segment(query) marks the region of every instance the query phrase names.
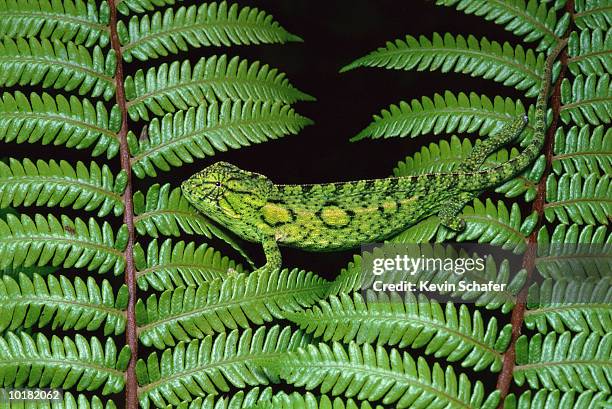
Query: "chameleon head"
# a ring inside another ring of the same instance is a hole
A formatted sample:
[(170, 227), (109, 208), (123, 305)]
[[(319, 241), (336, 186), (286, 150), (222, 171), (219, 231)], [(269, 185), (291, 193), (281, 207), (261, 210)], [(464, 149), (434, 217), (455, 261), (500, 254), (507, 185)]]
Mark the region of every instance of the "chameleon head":
[(184, 195), (197, 209), (214, 220), (228, 227), (234, 227), (238, 224), (250, 220), (249, 216), (257, 213), (260, 208), (264, 206), (273, 187), (272, 182), (263, 175), (243, 170), (231, 164), (224, 162), (217, 162), (192, 176), (181, 184), (181, 188)]

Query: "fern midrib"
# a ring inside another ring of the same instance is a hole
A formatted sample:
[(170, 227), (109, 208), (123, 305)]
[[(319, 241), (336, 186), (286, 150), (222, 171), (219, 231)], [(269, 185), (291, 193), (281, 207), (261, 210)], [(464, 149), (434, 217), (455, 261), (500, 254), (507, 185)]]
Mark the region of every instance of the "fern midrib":
[(46, 66), (51, 63), (55, 65), (59, 65), (77, 71), (83, 72), (98, 79), (107, 83), (107, 86), (112, 87), (113, 83), (113, 78), (85, 66), (67, 62), (71, 60), (58, 59), (56, 55), (52, 55), (57, 59), (44, 58), (49, 56), (47, 55), (38, 58), (34, 56), (23, 57), (14, 55), (6, 56), (8, 55), (0, 55), (0, 60), (8, 58), (10, 59), (6, 62), (10, 64), (15, 64), (14, 59), (18, 59), (19, 63), (30, 63), (36, 65), (41, 65)]
[[(248, 24), (230, 21), (221, 22), (217, 21), (214, 23), (199, 23), (191, 25), (171, 28), (173, 29), (166, 30), (162, 27), (162, 31), (158, 31), (153, 34), (149, 31), (149, 34), (141, 37), (137, 40), (129, 43), (122, 47), (122, 50), (130, 52), (130, 49), (137, 48), (140, 43), (148, 41), (153, 38), (160, 37), (170, 36), (174, 33), (189, 32), (196, 32), (200, 30), (204, 31), (208, 28), (214, 29), (214, 27), (222, 28), (227, 27), (251, 28), (254, 31), (267, 31), (271, 33), (275, 33), (279, 30), (274, 30), (267, 27), (263, 27), (259, 24)], [(210, 40), (210, 36), (204, 32), (201, 34), (206, 37), (206, 40)], [(175, 23), (175, 19), (171, 22)]]
[(579, 55), (568, 60), (568, 64), (570, 64), (576, 62), (576, 63), (590, 58), (600, 56), (604, 56), (610, 54), (612, 54), (612, 50), (606, 50), (602, 51), (599, 51), (587, 53), (588, 54)]
[(22, 120), (21, 116), (50, 122), (61, 122), (74, 125), (76, 127), (86, 128), (98, 133), (104, 134), (113, 138), (117, 139), (116, 133), (108, 129), (99, 127), (94, 124), (84, 121), (80, 121), (69, 116), (64, 116), (57, 114), (43, 114), (35, 113), (31, 111), (9, 112), (3, 111), (5, 112), (0, 112), (0, 122), (4, 122), (3, 118), (13, 118), (17, 120)]
[(55, 237), (41, 236), (26, 235), (22, 236), (12, 236), (9, 238), (0, 238), (0, 242), (12, 243), (19, 242), (25, 242), (29, 243), (34, 242), (53, 242), (57, 248), (58, 242), (66, 242), (72, 246), (98, 249), (106, 253), (111, 253), (118, 259), (124, 259), (123, 253), (111, 246), (100, 244), (87, 240), (73, 240), (65, 238), (65, 236), (53, 236)]
[[(523, 20), (527, 20), (534, 26), (540, 28), (540, 32), (544, 32), (544, 36), (552, 36), (556, 40), (560, 39), (558, 38), (553, 31), (552, 31), (544, 24), (525, 11), (526, 9), (519, 7), (525, 3), (514, 2), (516, 1), (509, 2), (502, 0), (487, 0), (492, 2), (497, 3), (500, 8), (505, 8), (513, 13), (517, 15), (522, 15)], [(517, 7), (511, 7), (511, 4), (520, 5)], [(514, 19), (510, 20), (514, 22)]]
[(205, 270), (209, 271), (211, 270), (220, 274), (227, 273), (227, 270), (231, 267), (224, 268), (220, 266), (211, 266), (203, 264), (206, 261), (201, 261), (201, 263), (193, 262), (175, 263), (157, 264), (157, 265), (148, 267), (145, 269), (137, 271), (136, 275), (137, 279), (159, 271), (174, 269), (179, 269), (183, 268), (188, 269)]
[(5, 12), (0, 11), (0, 17), (3, 13), (9, 17), (26, 18), (40, 18), (45, 20), (44, 23), (46, 25), (50, 23), (46, 20), (52, 17), (54, 21), (61, 22), (68, 22), (76, 24), (76, 25), (89, 27), (93, 29), (108, 33), (110, 31), (108, 25), (99, 23), (85, 18), (79, 18), (70, 14), (40, 11), (29, 12), (25, 11), (17, 11), (5, 10)]
[[(232, 366), (244, 362), (260, 360), (266, 360), (272, 358), (278, 358), (283, 356), (287, 351), (279, 351), (269, 352), (264, 350), (256, 353), (251, 353), (248, 350), (246, 355), (237, 355), (235, 350), (232, 358), (212, 362), (198, 363), (198, 367), (193, 368), (180, 372), (176, 372), (165, 378), (162, 377), (154, 382), (138, 387), (138, 395), (146, 394), (149, 391), (155, 389), (161, 384), (170, 383), (173, 379), (189, 378), (195, 373), (203, 371), (208, 376), (209, 374), (207, 370), (214, 369), (218, 367)], [(221, 375), (233, 386), (233, 382), (226, 375), (222, 368), (220, 369)], [(211, 350), (210, 355), (205, 358), (209, 359), (214, 359), (215, 352)], [(220, 390), (215, 383), (215, 389)], [(277, 349), (280, 345), (273, 345)], [(286, 346), (290, 347), (291, 345)]]
[[(511, 233), (514, 236), (519, 238), (522, 242), (527, 243), (527, 237), (521, 232), (504, 221), (501, 221), (497, 218), (491, 217), (487, 215), (482, 216), (475, 213), (473, 214), (463, 214), (462, 217), (467, 220), (469, 219), (482, 222), (486, 224), (495, 224)], [(508, 223), (512, 222), (508, 220)]]
[[(376, 367), (368, 366), (364, 364), (350, 365), (343, 365), (335, 361), (331, 363), (327, 359), (323, 362), (317, 361), (309, 361), (304, 363), (304, 366), (294, 366), (297, 370), (301, 372), (306, 368), (313, 370), (319, 368), (328, 375), (331, 369), (335, 369), (346, 376), (346, 373), (357, 373), (362, 372), (367, 376), (376, 375), (383, 379), (393, 378), (396, 384), (401, 384), (406, 385), (406, 390), (402, 394), (402, 398), (412, 384), (420, 389), (427, 391), (436, 398), (443, 396), (450, 402), (455, 402), (459, 406), (468, 409), (474, 409), (467, 403), (462, 401), (457, 397), (448, 394), (445, 390), (437, 389), (433, 386), (429, 384), (421, 382), (420, 378), (413, 377), (409, 374), (403, 373), (399, 373), (393, 370)], [(283, 368), (291, 367), (291, 361), (284, 361), (282, 364)], [(301, 358), (298, 363), (302, 363)]]
[(612, 151), (600, 151), (594, 150), (596, 151), (579, 151), (567, 153), (556, 155), (551, 158), (554, 160), (559, 160), (570, 159), (574, 157), (587, 156), (595, 156), (610, 157), (609, 160), (612, 161)]
[[(2, 185), (20, 184), (22, 183), (29, 184), (44, 183), (42, 184), (51, 183), (66, 186), (65, 183), (100, 193), (100, 194), (109, 198), (114, 202), (117, 202), (123, 205), (121, 198), (122, 197), (111, 190), (107, 190), (103, 187), (94, 185), (81, 180), (70, 178), (72, 177), (52, 176), (43, 175), (31, 176), (21, 176), (9, 175), (10, 179), (3, 181), (3, 176), (0, 174), (0, 190)], [(66, 190), (65, 194), (67, 194), (69, 189)]]
[[(200, 133), (208, 139), (208, 132), (217, 132), (226, 129), (239, 128), (251, 125), (264, 125), (277, 123), (280, 122), (281, 124), (283, 119), (280, 115), (273, 118), (267, 117), (262, 120), (252, 119), (242, 120), (235, 122), (235, 118), (230, 118), (228, 123), (220, 123), (216, 126), (203, 128), (199, 129), (195, 129), (191, 132), (186, 133), (177, 138), (166, 139), (161, 143), (153, 146), (152, 148), (142, 152), (137, 155), (133, 156), (131, 160), (132, 164), (138, 162), (160, 150), (168, 146), (180, 144), (185, 140), (190, 138)], [(239, 141), (237, 142), (242, 146), (244, 146)]]
[(51, 366), (56, 366), (61, 368), (65, 368), (68, 362), (72, 367), (76, 367), (109, 373), (109, 375), (119, 378), (124, 379), (124, 372), (117, 369), (99, 365), (90, 364), (90, 357), (79, 359), (75, 359), (67, 354), (61, 359), (51, 359), (47, 358), (43, 355), (39, 355), (38, 357), (30, 359), (14, 356), (9, 357), (11, 360), (4, 363), (0, 359), (0, 367), (7, 366), (11, 369), (23, 365), (34, 365), (41, 366), (41, 361), (46, 363)]
[[(424, 327), (428, 327), (432, 326), (451, 334), (455, 334), (456, 337), (463, 339), (469, 343), (473, 344), (477, 347), (490, 353), (501, 359), (502, 354), (497, 351), (490, 346), (473, 337), (470, 337), (471, 334), (466, 334), (461, 332), (457, 329), (440, 324), (438, 320), (424, 319), (419, 316), (410, 315), (406, 314), (401, 317), (388, 314), (381, 314), (377, 312), (372, 316), (365, 316), (361, 314), (348, 313), (338, 314), (338, 319), (331, 316), (313, 314), (311, 318), (315, 318), (317, 327), (328, 322), (333, 324), (337, 323), (341, 318), (345, 318), (353, 322), (362, 322), (359, 326), (377, 326), (379, 321), (386, 321), (399, 324), (404, 323), (408, 320), (412, 323), (406, 325), (410, 328), (413, 322), (420, 322)], [(374, 321), (374, 324), (369, 324), (366, 322), (369, 317)], [(405, 334), (409, 329), (404, 329)], [(398, 328), (402, 328), (398, 324)]]
[[(3, 306), (7, 306), (21, 304), (25, 304), (26, 307), (30, 305), (38, 305), (47, 306), (47, 303), (54, 303), (58, 305), (73, 305), (79, 307), (84, 307), (85, 309), (100, 310), (108, 315), (120, 318), (125, 318), (125, 311), (112, 307), (107, 306), (103, 304), (99, 304), (89, 303), (82, 301), (60, 297), (54, 297), (46, 295), (44, 296), (40, 296), (33, 294), (28, 296), (20, 295), (18, 301), (15, 300), (16, 297), (12, 295), (1, 302)], [(64, 297), (69, 296), (64, 293)], [(0, 296), (0, 300), (4, 297)]]
[(595, 357), (599, 359), (586, 360), (588, 359), (582, 359), (558, 361), (552, 361), (542, 362), (520, 365), (516, 365), (514, 368), (514, 372), (526, 371), (529, 370), (552, 367), (558, 367), (569, 366), (570, 368), (574, 365), (593, 365), (612, 368), (612, 361), (605, 357)]
[(159, 209), (151, 211), (145, 212), (141, 214), (134, 217), (134, 222), (135, 224), (143, 220), (154, 217), (158, 215), (169, 214), (176, 215), (191, 219), (192, 218), (198, 219), (205, 220), (199, 213), (191, 211), (179, 209)]
[[(607, 203), (612, 203), (612, 198), (608, 198), (607, 191), (601, 194), (606, 196), (594, 196), (590, 198), (576, 198), (556, 201), (548, 202), (544, 204), (544, 209), (549, 208), (563, 207), (566, 205), (570, 205), (576, 203), (589, 203), (598, 204), (602, 206)], [(582, 191), (581, 194), (585, 194)]]
[(612, 6), (602, 6), (604, 7), (599, 7), (586, 10), (586, 11), (575, 13), (574, 16), (576, 19), (584, 17), (589, 15), (590, 14), (596, 14), (606, 10), (612, 10)]
[(612, 310), (612, 303), (592, 303), (589, 301), (577, 301), (573, 302), (567, 302), (560, 306), (556, 306), (538, 307), (534, 309), (526, 309), (524, 316), (532, 316), (545, 315), (550, 312), (558, 312), (559, 313), (576, 311), (579, 312), (583, 312), (585, 306), (588, 306), (589, 310), (593, 309), (597, 309)]
[[(596, 255), (592, 255), (588, 253), (577, 254), (575, 251), (570, 253), (562, 254), (557, 254), (550, 256), (538, 256), (536, 260), (546, 262), (549, 260), (565, 260), (567, 259), (574, 260), (578, 258), (585, 259), (593, 259), (608, 258), (612, 258), (612, 254), (602, 253)], [(572, 245), (590, 246), (598, 243), (564, 243), (567, 245)], [(549, 243), (549, 245), (553, 245), (558, 243), (553, 244)]]
[(578, 108), (582, 105), (595, 104), (606, 102), (612, 102), (612, 98), (610, 96), (606, 96), (602, 97), (599, 96), (594, 98), (583, 99), (573, 103), (569, 103), (561, 106), (560, 111), (563, 112), (563, 111)]
[[(184, 78), (179, 78), (177, 83), (170, 86), (153, 90), (154, 91), (147, 92), (133, 99), (127, 101), (126, 106), (129, 108), (135, 105), (143, 104), (145, 100), (151, 98), (155, 99), (158, 95), (163, 96), (171, 94), (175, 94), (175, 89), (186, 88), (195, 88), (207, 86), (214, 86), (211, 84), (219, 84), (216, 86), (223, 86), (230, 78), (205, 78), (194, 80), (190, 77), (188, 82), (182, 82)], [(263, 86), (281, 91), (286, 88), (292, 91), (296, 91), (294, 88), (287, 84), (274, 82), (271, 83), (267, 80), (263, 82), (252, 79), (235, 77), (230, 79), (235, 88), (242, 86), (250, 86), (254, 88), (259, 88)], [(171, 100), (174, 96), (166, 96)], [(273, 79), (276, 80), (277, 76)]]
[[(290, 288), (286, 288), (279, 290), (256, 294), (253, 297), (248, 294), (242, 294), (239, 296), (232, 294), (232, 298), (227, 298), (222, 302), (217, 298), (213, 304), (208, 304), (199, 308), (188, 311), (184, 311), (179, 314), (171, 315), (153, 322), (138, 327), (138, 333), (140, 334), (147, 331), (151, 328), (160, 327), (187, 317), (194, 316), (204, 316), (204, 312), (210, 311), (212, 312), (232, 306), (239, 305), (244, 312), (243, 304), (246, 307), (259, 301), (273, 299), (275, 304), (282, 310), (286, 308), (281, 305), (279, 301), (283, 302), (287, 295), (298, 295), (304, 293), (314, 292), (319, 289), (324, 290), (330, 285), (327, 281), (309, 286), (298, 287), (294, 289)], [(267, 302), (262, 303), (269, 312), (270, 310)], [(219, 289), (219, 294), (224, 293), (223, 289)], [(245, 297), (241, 301), (240, 296)], [(245, 281), (244, 286), (248, 288)]]

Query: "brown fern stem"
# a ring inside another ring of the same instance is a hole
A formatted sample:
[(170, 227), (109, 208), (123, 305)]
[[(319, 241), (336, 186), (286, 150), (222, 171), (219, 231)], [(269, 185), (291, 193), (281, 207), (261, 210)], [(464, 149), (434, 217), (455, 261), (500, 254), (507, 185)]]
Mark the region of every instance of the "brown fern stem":
[(138, 346), (137, 330), (135, 318), (136, 282), (136, 270), (133, 255), (133, 250), (135, 239), (134, 216), (132, 193), (133, 188), (130, 161), (130, 154), (127, 140), (128, 128), (127, 102), (125, 96), (122, 51), (117, 29), (117, 15), (116, 0), (109, 0), (110, 14), (110, 31), (111, 47), (116, 52), (117, 61), (115, 77), (116, 87), (116, 101), (121, 111), (121, 126), (118, 136), (120, 143), (120, 154), (121, 168), (127, 173), (127, 182), (125, 191), (122, 198), (125, 208), (123, 220), (128, 229), (128, 242), (124, 254), (126, 259), (125, 282), (128, 288), (129, 298), (127, 309), (126, 343), (130, 347), (132, 356), (126, 372), (125, 399), (125, 409), (138, 409), (138, 398), (137, 393), (138, 389), (135, 368)]
[[(527, 271), (527, 278), (523, 287), (517, 296), (516, 304), (511, 316), (512, 333), (510, 346), (504, 355), (502, 370), (498, 376), (497, 387), (501, 394), (501, 399), (498, 409), (503, 409), (504, 400), (509, 392), (512, 381), (516, 358), (516, 342), (520, 335), (524, 319), (529, 286), (531, 285), (535, 268), (537, 252), (537, 240), (538, 232), (543, 224), (544, 207), (546, 202), (546, 180), (551, 172), (554, 144), (554, 136), (557, 131), (561, 105), (561, 96), (560, 91), (561, 83), (567, 71), (568, 57), (567, 48), (560, 55), (562, 66), (559, 76), (553, 88), (550, 105), (553, 111), (553, 120), (547, 132), (545, 144), (543, 150), (546, 161), (545, 169), (541, 179), (538, 184), (536, 197), (532, 205), (532, 211), (536, 212), (538, 216), (537, 224), (527, 241), (527, 248), (522, 261), (522, 267)], [(573, 16), (574, 12), (574, 0), (568, 0), (566, 4), (566, 11)]]

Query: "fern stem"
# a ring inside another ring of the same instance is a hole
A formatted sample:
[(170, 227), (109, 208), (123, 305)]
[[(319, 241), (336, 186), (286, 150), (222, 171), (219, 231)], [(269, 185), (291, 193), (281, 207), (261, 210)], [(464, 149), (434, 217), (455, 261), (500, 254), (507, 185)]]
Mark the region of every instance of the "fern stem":
[[(569, 58), (567, 48), (559, 55), (562, 65), (560, 74), (554, 86), (550, 104), (553, 111), (553, 119), (551, 125), (548, 129), (543, 150), (546, 160), (545, 168), (537, 187), (536, 197), (532, 205), (532, 211), (536, 212), (538, 219), (535, 227), (527, 240), (527, 248), (523, 257), (522, 266), (527, 272), (527, 277), (524, 285), (517, 297), (515, 307), (512, 312), (511, 320), (512, 330), (511, 342), (504, 356), (502, 370), (498, 377), (496, 388), (500, 391), (501, 397), (498, 409), (503, 409), (504, 401), (509, 392), (513, 379), (513, 373), (515, 369), (516, 355), (516, 342), (520, 335), (524, 321), (528, 291), (533, 279), (537, 254), (537, 245), (538, 233), (544, 222), (544, 210), (546, 203), (546, 182), (552, 170), (552, 163), (554, 152), (554, 138), (558, 125), (561, 109), (561, 84), (567, 70)], [(575, 11), (574, 0), (568, 0), (566, 4), (566, 10), (573, 18)], [(566, 32), (567, 36), (572, 29), (571, 25)]]
[(111, 46), (116, 53), (117, 63), (115, 76), (116, 88), (116, 101), (121, 111), (121, 127), (118, 135), (120, 143), (120, 154), (121, 168), (126, 172), (127, 178), (126, 187), (123, 196), (124, 207), (125, 207), (123, 220), (128, 229), (128, 241), (125, 251), (126, 266), (125, 271), (125, 282), (128, 288), (129, 298), (126, 313), (127, 317), (126, 330), (126, 343), (131, 351), (131, 358), (125, 374), (126, 379), (125, 388), (125, 409), (138, 409), (138, 387), (135, 368), (138, 348), (138, 339), (135, 315), (135, 305), (137, 288), (136, 281), (136, 270), (133, 252), (135, 237), (135, 227), (132, 190), (133, 186), (131, 170), (131, 159), (127, 140), (128, 128), (128, 119), (127, 102), (125, 94), (123, 68), (123, 59), (121, 45), (118, 34), (117, 25), (118, 21), (116, 0), (109, 0), (110, 16), (110, 34)]

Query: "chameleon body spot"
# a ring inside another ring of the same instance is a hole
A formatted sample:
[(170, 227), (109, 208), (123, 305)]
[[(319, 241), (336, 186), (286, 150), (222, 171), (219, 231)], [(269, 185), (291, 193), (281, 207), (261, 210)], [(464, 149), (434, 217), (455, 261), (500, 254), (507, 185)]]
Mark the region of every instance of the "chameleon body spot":
[(330, 206), (322, 209), (319, 214), (320, 219), (328, 226), (336, 228), (344, 227), (350, 223), (350, 218), (346, 211), (337, 206)]
[(262, 209), (262, 214), (265, 222), (273, 226), (276, 226), (282, 224), (291, 223), (294, 219), (291, 211), (283, 206), (273, 203), (267, 203)]

